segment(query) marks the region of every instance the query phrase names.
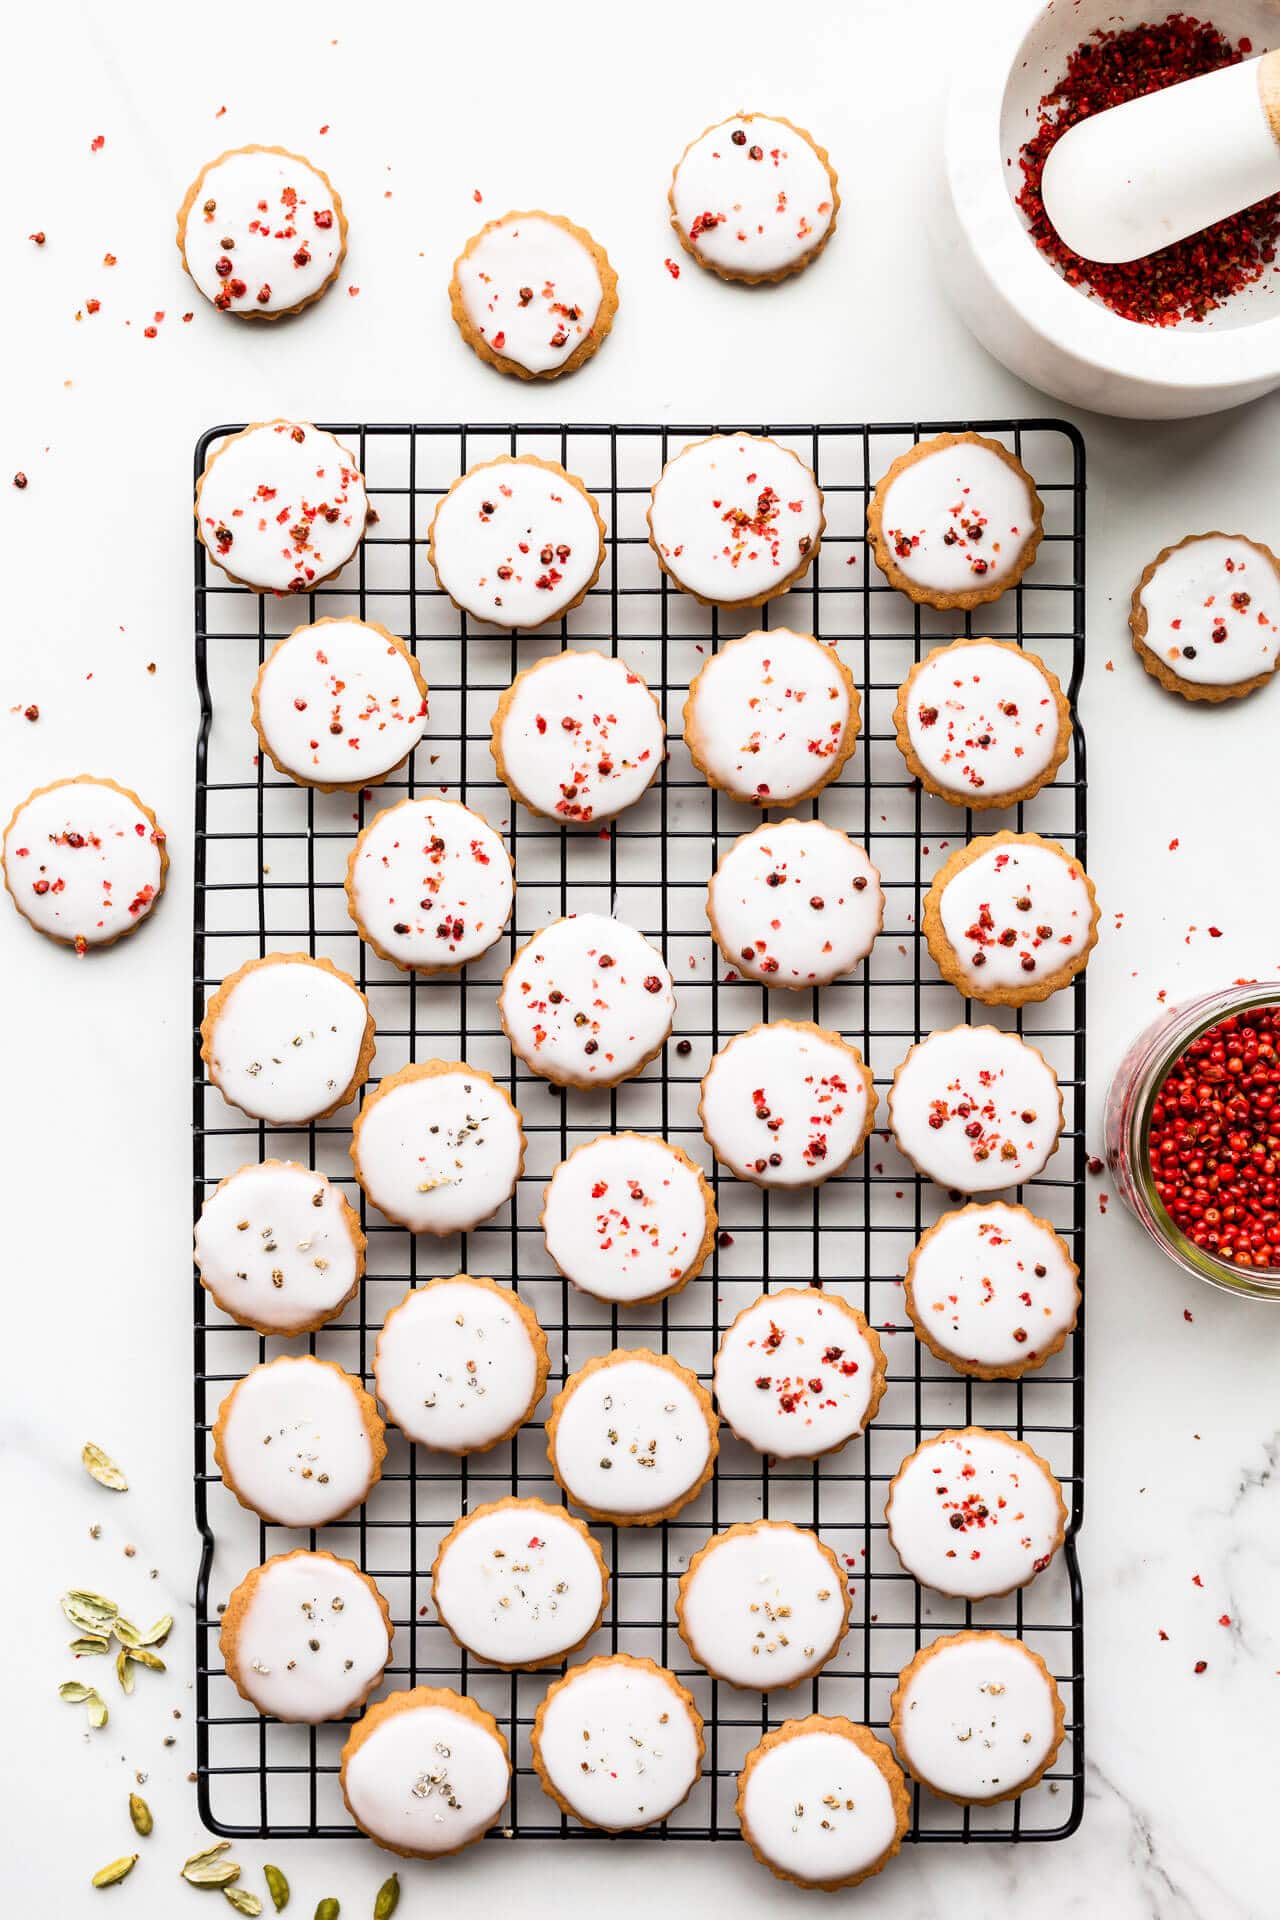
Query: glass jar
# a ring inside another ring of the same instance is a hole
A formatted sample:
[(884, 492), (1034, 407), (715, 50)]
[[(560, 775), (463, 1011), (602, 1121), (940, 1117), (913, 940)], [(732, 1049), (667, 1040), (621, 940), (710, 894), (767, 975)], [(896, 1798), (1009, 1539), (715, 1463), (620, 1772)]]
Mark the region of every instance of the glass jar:
[(1167, 1011), (1132, 1043), (1118, 1067), (1108, 1090), (1104, 1118), (1107, 1161), (1119, 1193), (1156, 1243), (1185, 1270), (1223, 1290), (1250, 1298), (1280, 1301), (1280, 1269), (1241, 1268), (1196, 1245), (1172, 1219), (1156, 1191), (1150, 1164), (1150, 1126), (1154, 1099), (1171, 1068), (1193, 1041), (1225, 1018), (1257, 1006), (1280, 1006), (1280, 981), (1232, 987), (1199, 997)]

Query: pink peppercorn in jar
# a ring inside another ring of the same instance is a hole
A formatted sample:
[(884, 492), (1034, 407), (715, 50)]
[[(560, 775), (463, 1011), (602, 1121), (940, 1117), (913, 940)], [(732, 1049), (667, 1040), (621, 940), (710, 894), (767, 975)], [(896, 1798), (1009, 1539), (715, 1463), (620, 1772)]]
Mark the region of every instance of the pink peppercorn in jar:
[(1280, 981), (1227, 988), (1169, 1010), (1133, 1042), (1118, 1067), (1108, 1092), (1104, 1121), (1108, 1164), (1123, 1199), (1158, 1245), (1190, 1273), (1228, 1292), (1280, 1302)]

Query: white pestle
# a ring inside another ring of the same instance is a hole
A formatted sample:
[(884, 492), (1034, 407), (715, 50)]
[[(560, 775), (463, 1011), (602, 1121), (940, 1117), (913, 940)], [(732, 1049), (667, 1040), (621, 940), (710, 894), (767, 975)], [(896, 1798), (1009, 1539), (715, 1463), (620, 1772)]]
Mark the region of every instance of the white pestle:
[(1066, 246), (1087, 260), (1114, 264), (1140, 258), (1189, 236), (1280, 191), (1280, 49), (1154, 92), (1077, 122), (1051, 149), (1043, 169), (1042, 190), (1046, 213)]

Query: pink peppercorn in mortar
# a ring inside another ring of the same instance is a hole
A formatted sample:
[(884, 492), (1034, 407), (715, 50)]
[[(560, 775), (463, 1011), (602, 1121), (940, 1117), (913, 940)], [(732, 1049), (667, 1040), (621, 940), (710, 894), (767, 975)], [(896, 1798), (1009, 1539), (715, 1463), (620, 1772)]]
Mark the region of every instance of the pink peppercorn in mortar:
[(347, 224), (340, 197), (325, 174), (310, 162), (279, 147), (249, 146), (224, 153), (201, 170), (179, 209), (177, 243), (187, 270), (200, 291), (218, 310), (247, 317), (275, 319), (296, 313), (321, 296), (335, 280), (345, 255)]

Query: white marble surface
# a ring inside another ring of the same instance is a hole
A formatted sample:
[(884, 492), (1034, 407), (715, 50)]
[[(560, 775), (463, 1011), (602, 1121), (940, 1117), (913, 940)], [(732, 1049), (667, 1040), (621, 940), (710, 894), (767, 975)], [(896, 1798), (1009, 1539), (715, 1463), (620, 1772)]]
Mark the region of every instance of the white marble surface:
[[(848, 419), (1053, 411), (984, 356), (947, 312), (922, 247), (925, 131), (951, 34), (981, 31), (980, 14), (929, 0), (817, 0), (805, 11), (658, 0), (642, 13), (427, 6), (185, 9), (52, 0), (10, 22), (3, 235), (9, 336), (0, 424), (0, 530), (10, 613), (0, 664), (0, 803), (67, 771), (111, 769), (137, 785), (169, 824), (174, 861), (169, 896), (146, 933), (114, 954), (78, 964), (0, 911), (0, 1059), (5, 1064), (6, 1378), (0, 1415), (8, 1577), (0, 1581), (7, 1673), (0, 1887), (7, 1913), (97, 1914), (89, 1874), (133, 1845), (124, 1802), (139, 1768), (157, 1827), (112, 1911), (167, 1918), (195, 1899), (172, 1876), (199, 1838), (191, 1787), (191, 1601), (188, 936), (191, 748), (189, 479), (193, 439), (210, 421), (275, 412), (377, 418), (760, 415)], [(1275, 1913), (1280, 1421), (1275, 1384), (1280, 1312), (1219, 1299), (1150, 1256), (1118, 1202), (1092, 1223), (1086, 1521), (1090, 1789), (1082, 1832), (1057, 1848), (910, 1850), (860, 1899), (882, 1916), (1236, 1920)], [(1156, 429), (1082, 416), (1090, 448), (1089, 731), (1093, 860), (1107, 920), (1091, 973), (1094, 1131), (1110, 1064), (1158, 1004), (1242, 975), (1280, 974), (1280, 923), (1270, 859), (1278, 692), (1217, 712), (1170, 701), (1136, 666), (1123, 621), (1131, 581), (1154, 549), (1194, 527), (1237, 527), (1276, 541), (1275, 401), (1233, 415)], [(739, 104), (777, 109), (819, 130), (841, 168), (842, 228), (823, 261), (796, 284), (757, 296), (666, 269), (665, 170), (691, 133)], [(298, 325), (271, 332), (225, 323), (186, 286), (172, 242), (173, 208), (202, 159), (252, 138), (313, 151), (340, 180), (354, 227), (344, 286)], [(528, 202), (564, 207), (607, 238), (624, 291), (615, 337), (570, 387), (517, 391), (459, 347), (443, 299), (449, 261), (480, 215)], [(727, 1900), (742, 1914), (801, 1907), (738, 1847), (486, 1847), (438, 1872), (402, 1862), (404, 1916), (446, 1897), (454, 1914), (659, 1913)], [(55, 1696), (68, 1664), (57, 1593), (81, 1582), (110, 1590), (135, 1618), (177, 1614), (166, 1677), (146, 1675), (98, 1736)], [(245, 1864), (281, 1860), (300, 1916), (334, 1893), (352, 1920), (367, 1913), (389, 1863), (361, 1845), (238, 1846)], [(127, 1462), (133, 1490), (121, 1499), (94, 1488), (77, 1462), (88, 1436)]]

